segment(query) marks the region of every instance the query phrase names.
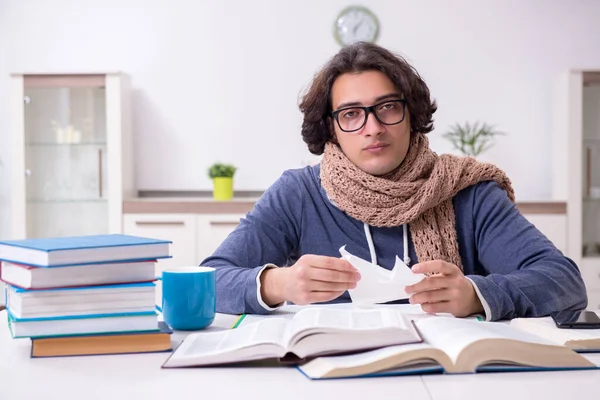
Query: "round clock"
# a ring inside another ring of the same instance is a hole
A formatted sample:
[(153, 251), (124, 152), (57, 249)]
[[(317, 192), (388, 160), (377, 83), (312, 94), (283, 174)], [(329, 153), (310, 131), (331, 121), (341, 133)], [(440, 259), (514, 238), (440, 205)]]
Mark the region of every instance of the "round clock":
[(379, 23), (377, 18), (371, 11), (364, 7), (360, 6), (351, 6), (344, 9), (339, 15), (336, 20), (334, 28), (334, 34), (336, 39), (340, 45), (345, 46), (360, 41), (364, 41), (374, 43), (377, 37), (379, 29)]

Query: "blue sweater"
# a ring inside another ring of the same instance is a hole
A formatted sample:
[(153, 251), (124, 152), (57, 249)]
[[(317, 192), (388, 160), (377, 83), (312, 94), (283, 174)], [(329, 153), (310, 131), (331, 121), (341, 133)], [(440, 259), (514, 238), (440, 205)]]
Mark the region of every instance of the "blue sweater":
[[(584, 309), (587, 305), (585, 287), (576, 264), (565, 256), (517, 210), (504, 191), (494, 182), (483, 182), (464, 189), (453, 198), (459, 249), (465, 275), (474, 283), (490, 320), (545, 316), (558, 311)], [(363, 223), (346, 214), (329, 201), (320, 183), (318, 166), (287, 171), (263, 194), (254, 207), (212, 255), (200, 265), (216, 267), (217, 281), (217, 311), (224, 313), (266, 313), (270, 310), (264, 307), (257, 291), (258, 276), (265, 265), (292, 266), (301, 255), (310, 254), (340, 257), (339, 248), (345, 245), (349, 252), (366, 260), (371, 259)], [(403, 259), (403, 231), (401, 227), (370, 227), (378, 264), (387, 269), (393, 268), (396, 255)], [(412, 241), (409, 236), (409, 256), (413, 265), (418, 261)], [(337, 301), (351, 301), (346, 291)]]

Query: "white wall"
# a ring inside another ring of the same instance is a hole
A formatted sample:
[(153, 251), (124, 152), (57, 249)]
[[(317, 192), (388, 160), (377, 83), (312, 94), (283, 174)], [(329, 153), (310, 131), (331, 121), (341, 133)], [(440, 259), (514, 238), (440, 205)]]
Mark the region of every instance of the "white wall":
[[(297, 108), (298, 96), (321, 64), (339, 49), (331, 32), (336, 13), (352, 2), (339, 0), (278, 1), (274, 0), (184, 1), (134, 0), (0, 0), (0, 157), (5, 165), (0, 170), (0, 238), (7, 234), (10, 159), (7, 126), (7, 77), (10, 72), (124, 70), (133, 76), (137, 183), (139, 189), (210, 190), (206, 169), (214, 161), (234, 162), (239, 167), (235, 189), (264, 189), (287, 168), (295, 168), (312, 159), (300, 137), (301, 116)], [(482, 2), (475, 0), (417, 0), (411, 1), (367, 0), (360, 2), (373, 10), (381, 21), (380, 44), (405, 55), (423, 75), (439, 105), (435, 131), (429, 135), (434, 149), (440, 153), (452, 150), (440, 134), (453, 122), (477, 119), (496, 124), (509, 135), (498, 140), (496, 146), (482, 157), (503, 167), (512, 179), (519, 200), (551, 198), (551, 101), (552, 77), (568, 67), (600, 69), (600, 2), (593, 0), (566, 1), (558, 0), (498, 0)]]

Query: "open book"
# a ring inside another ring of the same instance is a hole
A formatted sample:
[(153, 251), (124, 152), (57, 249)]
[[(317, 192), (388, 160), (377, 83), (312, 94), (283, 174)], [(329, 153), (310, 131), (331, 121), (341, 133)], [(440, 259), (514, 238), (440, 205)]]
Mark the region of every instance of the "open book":
[(298, 367), (308, 378), (315, 379), (368, 376), (416, 374), (437, 372), (454, 373), (473, 373), (481, 371), (495, 371), (596, 368), (594, 364), (567, 347), (557, 345), (531, 334), (519, 330), (503, 323), (468, 320), (449, 317), (433, 317), (414, 321), (424, 340), (423, 343), (388, 347), (357, 354), (316, 358)]
[(565, 346), (579, 352), (596, 352), (600, 351), (600, 329), (558, 329), (551, 317), (544, 317), (542, 318), (518, 318), (511, 320), (510, 325), (514, 327), (541, 337), (556, 344)]
[(410, 320), (398, 310), (393, 308), (373, 309), (334, 309), (317, 307), (302, 309), (291, 318), (269, 318), (231, 330), (212, 332), (200, 332), (189, 335), (163, 365), (163, 368), (214, 365), (268, 359), (273, 359), (297, 361), (319, 355), (344, 353), (406, 343), (416, 343), (422, 341), (421, 337)]

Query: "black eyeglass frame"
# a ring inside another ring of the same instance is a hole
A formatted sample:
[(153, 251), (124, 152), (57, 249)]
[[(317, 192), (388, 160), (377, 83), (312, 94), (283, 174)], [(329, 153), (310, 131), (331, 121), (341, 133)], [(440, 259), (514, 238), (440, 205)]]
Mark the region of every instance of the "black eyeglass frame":
[[(341, 109), (331, 112), (331, 117), (333, 117), (337, 123), (338, 127), (344, 132), (355, 132), (363, 128), (368, 120), (369, 114), (373, 113), (378, 122), (384, 125), (388, 126), (395, 125), (399, 124), (404, 121), (406, 113), (406, 108), (407, 100), (403, 99), (392, 99), (390, 100), (386, 100), (371, 106), (367, 107), (361, 106), (357, 106), (345, 107)], [(360, 109), (364, 110), (365, 114), (364, 120), (360, 127), (356, 129), (350, 130), (346, 130), (342, 128), (339, 119), (339, 113), (350, 109)], [(376, 112), (376, 108), (382, 105), (391, 102), (399, 102), (402, 106), (402, 117), (400, 121), (393, 123), (386, 123), (382, 121), (378, 116)]]

